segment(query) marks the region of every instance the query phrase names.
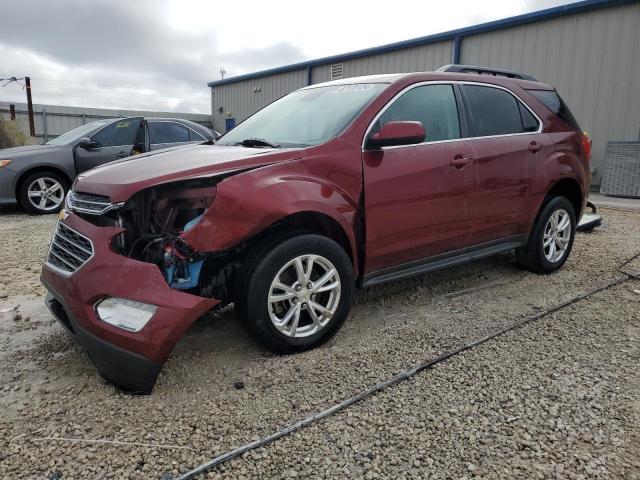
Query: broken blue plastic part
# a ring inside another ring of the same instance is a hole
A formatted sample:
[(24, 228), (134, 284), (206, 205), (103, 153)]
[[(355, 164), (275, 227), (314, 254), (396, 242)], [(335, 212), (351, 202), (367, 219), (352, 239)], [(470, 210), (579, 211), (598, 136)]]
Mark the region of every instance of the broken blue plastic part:
[(187, 278), (177, 279), (175, 277), (175, 265), (172, 265), (166, 269), (167, 281), (170, 287), (177, 289), (188, 289), (197, 287), (200, 273), (204, 260), (199, 260), (194, 262), (188, 262), (186, 266), (188, 275)]
[(183, 229), (184, 233), (185, 232), (189, 230), (199, 222), (203, 216), (203, 214), (200, 215), (194, 218), (186, 224), (185, 225)]

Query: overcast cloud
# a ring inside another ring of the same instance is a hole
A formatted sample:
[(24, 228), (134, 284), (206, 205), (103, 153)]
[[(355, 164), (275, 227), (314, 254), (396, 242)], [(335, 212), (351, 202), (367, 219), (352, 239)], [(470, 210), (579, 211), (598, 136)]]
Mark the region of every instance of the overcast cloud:
[[(228, 77), (323, 56), (341, 53), (430, 34), (541, 9), (570, 2), (560, 0), (529, 0), (495, 1), (450, 0), (446, 2), (392, 2), (393, 9), (389, 11), (389, 2), (350, 2), (326, 0), (321, 3), (237, 1), (224, 4), (207, 0), (138, 0), (129, 2), (106, 0), (0, 0), (3, 21), (0, 30), (0, 77), (29, 75), (32, 79), (34, 103), (98, 107), (210, 113), (208, 82), (220, 78), (220, 68), (224, 67)], [(11, 84), (0, 89), (0, 104), (25, 101), (25, 94), (19, 85)]]

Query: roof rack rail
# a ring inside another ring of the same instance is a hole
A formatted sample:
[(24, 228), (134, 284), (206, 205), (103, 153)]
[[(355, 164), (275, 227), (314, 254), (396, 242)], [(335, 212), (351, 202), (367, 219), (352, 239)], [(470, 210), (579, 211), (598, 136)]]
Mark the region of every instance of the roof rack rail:
[(516, 72), (499, 69), (476, 66), (456, 64), (450, 64), (441, 67), (436, 71), (441, 72), (446, 72), (467, 73), (500, 76), (524, 80), (535, 81), (539, 81), (532, 76)]

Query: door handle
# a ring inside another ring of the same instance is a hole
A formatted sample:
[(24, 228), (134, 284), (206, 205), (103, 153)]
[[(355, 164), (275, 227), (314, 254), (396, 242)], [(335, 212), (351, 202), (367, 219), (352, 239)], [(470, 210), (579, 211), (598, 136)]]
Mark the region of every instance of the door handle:
[(121, 151), (116, 154), (117, 159), (118, 158), (123, 158), (127, 156), (126, 152), (125, 151)]
[(532, 141), (528, 146), (529, 151), (535, 153), (541, 149), (544, 146), (534, 141)]
[(450, 166), (451, 166), (457, 169), (461, 169), (473, 161), (473, 158), (469, 157), (466, 157), (460, 154), (457, 154), (450, 162)]

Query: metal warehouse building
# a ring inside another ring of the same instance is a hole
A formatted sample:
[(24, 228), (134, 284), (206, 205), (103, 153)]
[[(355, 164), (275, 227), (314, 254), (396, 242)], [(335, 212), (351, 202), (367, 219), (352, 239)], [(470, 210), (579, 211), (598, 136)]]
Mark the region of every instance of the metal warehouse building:
[(568, 104), (583, 128), (590, 133), (594, 144), (592, 164), (594, 172), (593, 185), (600, 183), (607, 140), (640, 140), (640, 2), (636, 0), (588, 0), (518, 16), (410, 40), (210, 82), (214, 130), (225, 131), (274, 100), (298, 88), (334, 79), (372, 74), (435, 70), (444, 65), (452, 63), (474, 65), (518, 71), (532, 75), (541, 81), (555, 86)]

